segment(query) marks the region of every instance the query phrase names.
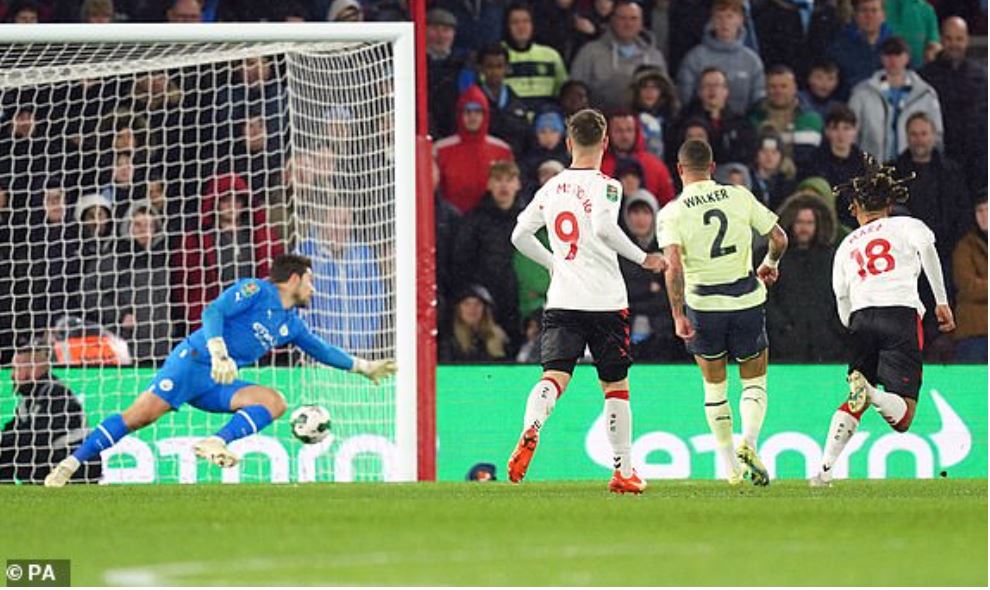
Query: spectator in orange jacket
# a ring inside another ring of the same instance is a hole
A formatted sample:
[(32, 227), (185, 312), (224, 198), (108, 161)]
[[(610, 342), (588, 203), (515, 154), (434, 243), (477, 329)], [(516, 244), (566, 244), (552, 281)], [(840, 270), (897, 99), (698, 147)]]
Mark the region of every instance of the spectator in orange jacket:
[(629, 112), (618, 112), (610, 115), (608, 128), (609, 146), (602, 163), (602, 173), (611, 176), (616, 172), (617, 161), (621, 158), (630, 158), (639, 162), (643, 171), (643, 185), (651, 194), (655, 195), (661, 207), (674, 198), (675, 192), (670, 174), (665, 164), (646, 149), (643, 135), (636, 116)]
[(434, 154), (440, 170), (440, 187), (444, 198), (463, 214), (473, 210), (480, 202), (486, 191), (489, 168), (494, 161), (514, 161), (510, 147), (503, 141), (488, 134), (490, 119), (489, 103), (481, 89), (472, 85), (460, 95), (456, 105), (457, 121), (457, 132), (453, 135), (439, 140), (434, 146)]

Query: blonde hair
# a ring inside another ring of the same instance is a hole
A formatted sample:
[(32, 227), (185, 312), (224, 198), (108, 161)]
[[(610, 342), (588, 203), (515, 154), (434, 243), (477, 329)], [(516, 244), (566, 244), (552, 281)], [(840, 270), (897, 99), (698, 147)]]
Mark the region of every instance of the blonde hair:
[(482, 340), (487, 354), (493, 358), (505, 358), (506, 354), (505, 347), (507, 336), (501, 327), (495, 323), (489, 306), (483, 303), (484, 307), (482, 317), (476, 330), (461, 320), (460, 305), (464, 300), (457, 303), (457, 309), (454, 315), (453, 333), (459, 350), (466, 353), (475, 352), (474, 342), (476, 336)]

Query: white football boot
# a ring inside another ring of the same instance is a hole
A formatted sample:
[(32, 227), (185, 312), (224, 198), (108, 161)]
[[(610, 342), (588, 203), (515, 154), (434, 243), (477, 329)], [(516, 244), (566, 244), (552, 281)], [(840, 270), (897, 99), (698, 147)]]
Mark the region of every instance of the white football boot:
[(224, 440), (217, 436), (211, 436), (197, 442), (193, 445), (193, 449), (196, 455), (222, 468), (229, 468), (237, 465), (239, 458), (228, 449)]

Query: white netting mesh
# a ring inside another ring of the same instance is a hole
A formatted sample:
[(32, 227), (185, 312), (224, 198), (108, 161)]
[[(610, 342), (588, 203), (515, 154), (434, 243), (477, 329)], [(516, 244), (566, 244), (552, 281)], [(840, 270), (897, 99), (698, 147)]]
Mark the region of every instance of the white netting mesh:
[[(392, 43), (129, 43), (0, 45), (0, 362), (8, 363), (23, 340), (45, 341), (53, 347), (56, 375), (74, 394), (60, 405), (38, 393), (37, 375), (15, 366), (16, 380), (0, 384), (0, 417), (19, 416), (1, 439), (0, 478), (39, 479), (80, 437), (83, 415), (90, 429), (108, 414), (127, 408), (175, 344), (197, 327), (203, 308), (237, 278), (266, 277), (271, 257), (284, 251), (313, 257), (317, 295), (304, 317), (318, 335), (350, 352), (372, 358), (395, 357), (394, 172)], [(248, 481), (384, 479), (395, 460), (395, 386), (374, 387), (348, 374), (299, 362), (299, 353), (280, 351), (242, 374), (281, 390), (292, 408), (305, 402), (325, 405), (333, 416), (333, 438), (309, 448), (294, 442), (285, 419), (232, 447), (247, 455), (241, 468), (225, 472), (222, 478)], [(188, 444), (217, 430), (228, 418), (185, 408), (129, 438), (104, 457), (104, 479), (112, 481), (200, 481), (221, 479), (215, 468), (195, 464)], [(17, 356), (38, 366), (40, 356)], [(35, 464), (35, 471), (10, 466)]]

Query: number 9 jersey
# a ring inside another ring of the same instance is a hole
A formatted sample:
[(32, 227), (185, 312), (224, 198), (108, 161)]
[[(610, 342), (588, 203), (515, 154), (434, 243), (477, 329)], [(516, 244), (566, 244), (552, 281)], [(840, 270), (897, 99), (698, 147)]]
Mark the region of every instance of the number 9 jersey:
[[(922, 266), (922, 255), (934, 251), (935, 235), (921, 220), (904, 216), (880, 218), (862, 226), (845, 237), (836, 252), (833, 267), (833, 287), (843, 324), (848, 326), (850, 313), (866, 308), (885, 307), (908, 307), (916, 309), (920, 317), (924, 315), (925, 309), (919, 297), (917, 285)], [(928, 277), (930, 282), (936, 279), (941, 285), (941, 277)]]

